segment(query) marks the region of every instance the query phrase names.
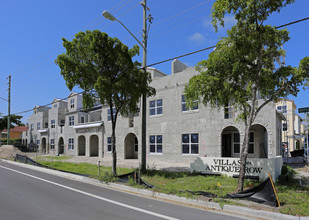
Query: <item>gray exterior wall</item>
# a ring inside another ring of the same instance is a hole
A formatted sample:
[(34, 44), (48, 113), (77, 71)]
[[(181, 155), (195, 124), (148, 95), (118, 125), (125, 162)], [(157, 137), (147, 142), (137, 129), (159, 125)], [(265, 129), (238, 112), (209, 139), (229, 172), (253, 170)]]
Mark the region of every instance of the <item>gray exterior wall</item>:
[[(221, 157), (229, 151), (228, 157), (239, 157), (234, 134), (239, 132), (240, 146), (244, 137), (244, 124), (236, 120), (237, 111), (233, 118), (225, 118), (224, 108), (214, 109), (199, 104), (198, 109), (185, 111), (182, 110), (182, 97), (185, 86), (191, 77), (199, 73), (192, 67), (187, 67), (179, 62), (173, 61), (173, 75), (167, 75), (153, 68), (148, 69), (153, 79), (151, 86), (156, 89), (156, 96), (147, 98), (147, 162), (149, 166), (154, 166), (162, 161), (173, 163), (191, 163), (198, 157)], [(48, 130), (47, 138), (49, 144), (51, 138), (55, 139), (55, 153), (59, 153), (61, 137), (64, 143), (64, 155), (75, 155), (96, 156), (111, 159), (111, 154), (108, 150), (108, 139), (111, 135), (112, 126), (108, 118), (108, 105), (97, 106), (90, 112), (82, 112), (82, 96), (71, 92), (67, 102), (54, 100), (58, 104), (57, 108), (48, 109), (48, 123), (54, 117), (56, 121), (56, 128)], [(260, 112), (251, 129), (254, 139), (253, 143), (254, 148), (253, 153), (248, 157), (257, 158), (268, 158), (280, 155), (281, 137), (281, 120), (274, 103), (270, 103)], [(116, 128), (116, 142), (117, 158), (122, 159), (141, 159), (141, 112), (127, 117), (118, 116)], [(198, 153), (184, 153), (182, 139), (183, 134), (194, 134), (198, 134)], [(162, 136), (162, 152), (150, 152), (150, 136), (158, 136)], [(158, 100), (162, 99), (162, 114), (150, 115), (150, 102)], [(32, 115), (29, 119), (29, 123), (46, 120), (43, 115)], [(74, 149), (69, 149), (69, 138), (74, 139)], [(74, 125), (69, 125), (69, 119), (74, 115)], [(60, 120), (65, 120), (65, 126), (59, 126)], [(231, 141), (230, 145), (226, 145), (226, 140)], [(231, 146), (228, 151), (226, 146)], [(73, 101), (74, 106), (70, 107)]]

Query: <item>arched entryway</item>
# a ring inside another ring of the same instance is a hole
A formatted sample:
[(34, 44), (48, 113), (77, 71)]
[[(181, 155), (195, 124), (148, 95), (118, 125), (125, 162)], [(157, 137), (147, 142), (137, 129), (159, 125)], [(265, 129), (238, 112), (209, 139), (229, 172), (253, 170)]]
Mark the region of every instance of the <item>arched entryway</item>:
[(238, 156), (236, 155), (240, 153), (240, 136), (239, 132), (237, 128), (233, 126), (229, 126), (225, 128), (224, 128), (221, 134), (221, 156), (223, 157), (227, 157)]
[(126, 137), (124, 143), (124, 158), (127, 159), (138, 159), (138, 140), (135, 134), (131, 133), (129, 133)]
[(42, 153), (47, 153), (47, 149), (45, 148), (47, 148), (46, 145), (46, 138), (42, 138), (41, 143)]
[(263, 125), (255, 124), (256, 125), (252, 125), (250, 131), (249, 146), (249, 150), (253, 148), (253, 150), (251, 150), (251, 154), (253, 153), (255, 158), (268, 158), (268, 134), (266, 129)]
[(62, 137), (60, 137), (58, 143), (58, 154), (63, 154), (64, 152), (64, 141)]
[(98, 137), (97, 135), (93, 135), (91, 136), (90, 137), (90, 156), (99, 156), (99, 148), (98, 144), (99, 145)]
[(86, 141), (85, 136), (79, 136), (78, 139), (78, 156), (85, 156), (86, 154)]

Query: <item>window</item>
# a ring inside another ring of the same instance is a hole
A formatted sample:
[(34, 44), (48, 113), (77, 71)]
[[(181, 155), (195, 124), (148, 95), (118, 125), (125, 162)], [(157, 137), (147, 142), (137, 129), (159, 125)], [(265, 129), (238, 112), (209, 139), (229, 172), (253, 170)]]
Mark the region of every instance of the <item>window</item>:
[(71, 99), (70, 102), (70, 108), (74, 108), (74, 99)]
[(51, 141), (50, 145), (50, 149), (53, 150), (55, 149), (55, 139), (51, 139), (50, 141)]
[(287, 113), (287, 105), (282, 105), (284, 106), (277, 106), (277, 110), (280, 112), (285, 113)]
[(32, 124), (29, 126), (31, 127), (31, 131), (33, 131), (34, 125)]
[(283, 131), (287, 131), (288, 130), (288, 126), (287, 123), (283, 123), (282, 125), (282, 129)]
[(108, 137), (107, 140), (107, 151), (110, 152), (111, 152), (112, 145), (111, 141), (111, 137)]
[(51, 120), (51, 128), (55, 128), (55, 120)]
[(227, 104), (224, 108), (224, 119), (228, 119), (235, 118), (236, 112), (235, 108), (233, 106), (229, 106)]
[(250, 154), (254, 154), (254, 134), (252, 131), (249, 136), (249, 144), (248, 153)]
[(234, 153), (236, 154), (240, 153), (240, 134), (238, 133), (234, 133), (233, 135), (233, 139)]
[(41, 140), (36, 140), (36, 145), (38, 150), (39, 149), (40, 141)]
[(38, 122), (37, 125), (37, 130), (40, 130), (40, 122)]
[(134, 150), (136, 152), (138, 152), (138, 141), (137, 137), (135, 137)]
[(196, 101), (193, 101), (193, 106), (189, 108), (190, 107), (187, 107), (186, 99), (185, 95), (182, 95), (182, 111), (197, 110), (198, 110), (198, 103), (197, 99)]
[(161, 99), (157, 99), (159, 100), (150, 101), (150, 116), (156, 115), (160, 115), (163, 114), (163, 100)]
[(69, 116), (69, 126), (73, 126), (74, 124), (74, 116)]
[(154, 135), (150, 136), (149, 140), (150, 148), (149, 152), (152, 153), (157, 153), (161, 154), (162, 152), (162, 135)]
[(85, 123), (85, 117), (81, 116), (81, 120), (80, 123)]
[(48, 122), (45, 122), (45, 126), (43, 127), (48, 128)]
[[(108, 113), (107, 118), (108, 116), (108, 121), (112, 121), (111, 114), (110, 108), (109, 110), (108, 108)], [(114, 119), (116, 114), (116, 110), (114, 107), (113, 109), (113, 117)]]
[(192, 133), (194, 134), (182, 134), (182, 154), (198, 154), (199, 152), (199, 138), (197, 133)]
[(74, 139), (73, 138), (69, 138), (69, 142), (68, 149), (70, 150), (74, 150)]
[(65, 124), (65, 120), (61, 120), (60, 122), (60, 126), (64, 126)]
[(54, 104), (54, 108), (57, 108), (57, 104)]

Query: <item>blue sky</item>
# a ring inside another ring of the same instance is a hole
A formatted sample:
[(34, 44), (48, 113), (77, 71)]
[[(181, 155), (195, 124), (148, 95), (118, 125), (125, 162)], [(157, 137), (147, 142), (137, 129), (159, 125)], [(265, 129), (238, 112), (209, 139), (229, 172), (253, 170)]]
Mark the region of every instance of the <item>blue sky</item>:
[[(120, 20), (141, 40), (142, 20), (142, 6), (138, 3), (142, 0), (90, 0), (86, 1), (78, 0), (71, 1), (63, 0), (44, 1), (40, 0), (12, 0), (10, 1), (1, 1), (0, 14), (0, 97), (7, 99), (7, 76), (12, 75), (11, 106), (11, 113), (16, 113), (31, 109), (36, 105), (44, 105), (52, 102), (54, 98), (66, 98), (70, 92), (66, 87), (65, 82), (60, 74), (60, 69), (54, 62), (57, 56), (65, 51), (62, 45), (62, 37), (71, 40), (80, 31), (99, 29), (110, 36), (118, 38), (130, 47), (137, 43), (119, 23), (108, 21), (101, 16), (103, 10), (109, 10)], [(232, 16), (226, 17), (226, 28), (220, 28), (216, 34), (210, 23), (210, 17), (211, 7), (214, 0), (187, 0), (183, 1), (175, 0), (148, 0), (147, 4), (154, 19), (150, 29), (148, 44), (148, 64), (150, 64), (214, 45), (221, 37), (226, 35), (226, 30), (236, 23)], [(298, 66), (299, 61), (304, 57), (309, 55), (309, 20), (286, 27), (290, 32), (291, 40), (283, 47), (287, 51), (286, 64), (294, 66)], [(267, 23), (277, 26), (308, 17), (309, 0), (297, 0), (294, 4), (288, 6), (279, 13), (271, 15)], [(189, 66), (193, 66), (198, 62), (207, 58), (210, 51), (206, 51), (182, 58), (179, 60)], [(308, 90), (299, 92), (298, 97), (287, 97), (294, 100), (298, 108), (309, 106)], [(171, 62), (167, 62), (154, 67), (167, 74), (171, 73)], [(7, 103), (0, 99), (0, 113), (7, 115)], [(25, 120), (32, 112), (22, 114)], [(142, 61), (142, 51), (137, 60)], [(73, 91), (80, 92), (77, 88)]]

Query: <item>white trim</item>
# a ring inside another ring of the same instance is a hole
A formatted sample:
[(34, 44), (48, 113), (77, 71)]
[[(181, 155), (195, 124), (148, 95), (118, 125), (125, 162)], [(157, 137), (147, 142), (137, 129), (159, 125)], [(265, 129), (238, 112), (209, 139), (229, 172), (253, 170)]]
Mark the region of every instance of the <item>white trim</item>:
[(89, 124), (91, 123), (87, 124), (82, 124), (73, 126), (73, 128), (77, 129), (90, 128), (94, 128), (99, 127), (103, 125), (103, 122), (99, 122), (97, 123), (93, 123)]

